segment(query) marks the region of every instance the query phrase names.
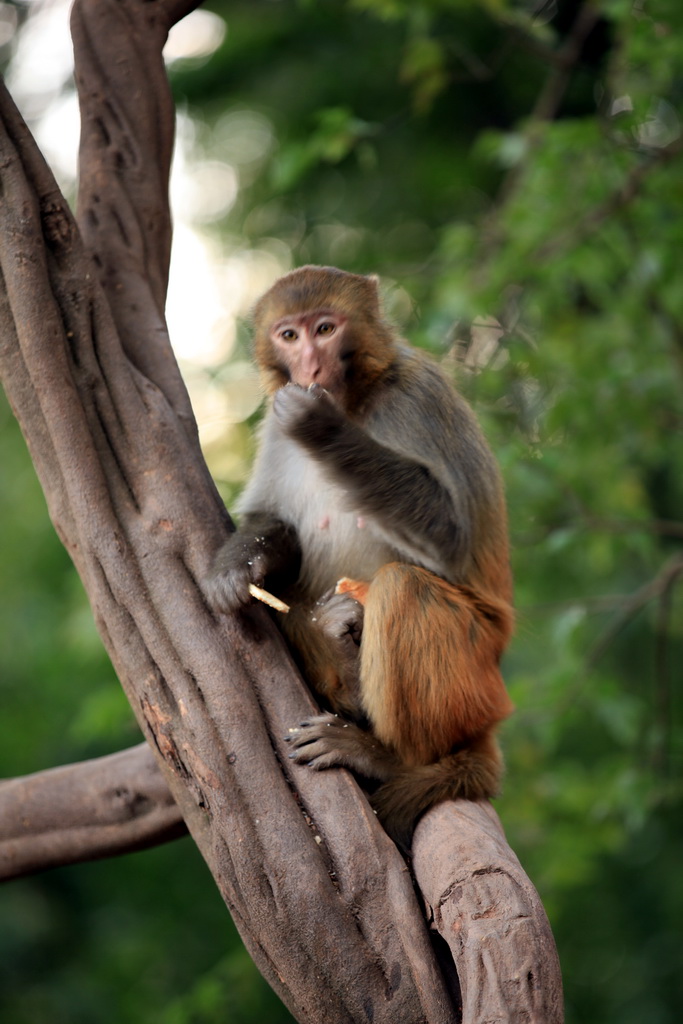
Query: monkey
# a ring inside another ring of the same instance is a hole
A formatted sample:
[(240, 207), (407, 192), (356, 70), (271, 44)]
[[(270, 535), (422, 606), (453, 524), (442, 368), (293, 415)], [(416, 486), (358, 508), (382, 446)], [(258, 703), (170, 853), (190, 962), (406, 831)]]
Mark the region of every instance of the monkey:
[(240, 525), (220, 549), (205, 585), (209, 604), (220, 613), (235, 613), (251, 601), (249, 585), (265, 586), (292, 606), (279, 622), (296, 661), (326, 709), (291, 728), (287, 737), (293, 761), (318, 770), (345, 765), (366, 783), (372, 805), (388, 834), (407, 850), (418, 818), (431, 806), (448, 798), (484, 799), (497, 795), (503, 769), (495, 728), (513, 710), (500, 672), (500, 659), (511, 635), (513, 620), (506, 509), (499, 470), (471, 409), (435, 361), (400, 339), (383, 314), (376, 277), (353, 274), (331, 267), (304, 266), (281, 277), (256, 303), (253, 314), (255, 356), (269, 400), (252, 474), (239, 503)]

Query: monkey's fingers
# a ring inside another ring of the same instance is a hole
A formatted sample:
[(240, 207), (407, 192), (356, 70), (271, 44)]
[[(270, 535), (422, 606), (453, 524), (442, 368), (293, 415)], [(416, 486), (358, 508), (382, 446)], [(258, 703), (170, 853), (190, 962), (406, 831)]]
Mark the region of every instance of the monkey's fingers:
[(337, 715), (329, 712), (324, 712), (317, 715), (313, 715), (300, 722), (298, 726), (289, 728), (288, 733), (283, 739), (294, 747), (298, 747), (312, 742), (325, 734), (328, 729), (333, 728), (345, 727), (347, 723)]
[(299, 727), (290, 729), (286, 740), (293, 749), (288, 756), (294, 763), (307, 766), (317, 770), (323, 770), (335, 766), (343, 766), (353, 769), (357, 766), (359, 750), (358, 736), (364, 736), (355, 725), (336, 715), (326, 713), (312, 717), (301, 723)]
[(249, 583), (249, 593), (256, 599), (266, 604), (274, 609), (283, 613), (288, 613), (291, 607), (275, 596), (263, 589), (258, 587), (254, 583)]
[(319, 770), (343, 763), (335, 738), (336, 730), (326, 731), (324, 724), (305, 731), (303, 735), (291, 737), (293, 748), (288, 756), (294, 763), (311, 767)]

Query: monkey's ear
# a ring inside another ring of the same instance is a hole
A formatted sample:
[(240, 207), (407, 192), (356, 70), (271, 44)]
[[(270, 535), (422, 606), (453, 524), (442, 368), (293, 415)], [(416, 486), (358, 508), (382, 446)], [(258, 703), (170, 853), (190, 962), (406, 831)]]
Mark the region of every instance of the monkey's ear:
[(372, 305), (372, 315), (375, 317), (380, 317), (381, 313), (380, 282), (380, 278), (377, 274), (373, 274), (365, 275), (365, 280), (370, 287), (369, 289)]

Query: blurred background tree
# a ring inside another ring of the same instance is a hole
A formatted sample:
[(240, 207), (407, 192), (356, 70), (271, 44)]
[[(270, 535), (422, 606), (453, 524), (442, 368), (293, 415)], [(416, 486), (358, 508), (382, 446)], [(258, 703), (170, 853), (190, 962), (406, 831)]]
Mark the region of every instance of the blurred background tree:
[[(679, 268), (683, 239), (680, 106), (683, 95), (683, 7), (675, 0), (547, 0), (214, 0), (175, 29), (166, 52), (180, 119), (173, 194), (177, 224), (169, 310), (172, 334), (191, 389), (209, 462), (229, 505), (246, 477), (259, 398), (250, 364), (245, 316), (252, 301), (278, 274), (307, 261), (382, 275), (387, 309), (407, 334), (449, 366), (477, 410), (506, 474), (520, 621), (505, 673), (518, 712), (503, 728), (509, 779), (497, 807), (515, 849), (546, 903), (563, 965), (568, 1024), (677, 1024), (683, 999), (683, 876), (680, 872), (683, 728), (680, 687), (683, 658), (683, 296)], [(256, 1021), (290, 1020), (248, 962), (192, 841), (112, 861), (52, 871), (0, 889), (0, 1015), (7, 1024)], [(0, 773), (15, 775), (116, 750), (137, 741), (137, 729), (97, 637), (80, 583), (54, 533), (17, 427), (3, 398), (0, 405)], [(76, 136), (65, 5), (0, 3), (0, 39), (10, 85), (68, 195), (74, 193)]]

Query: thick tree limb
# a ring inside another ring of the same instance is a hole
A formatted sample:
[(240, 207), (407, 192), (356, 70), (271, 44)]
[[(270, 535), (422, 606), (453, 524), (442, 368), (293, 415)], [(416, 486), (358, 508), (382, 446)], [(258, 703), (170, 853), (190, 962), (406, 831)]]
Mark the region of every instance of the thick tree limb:
[[(8, 95), (0, 89), (0, 374), (31, 449), (55, 525), (84, 581), (101, 635), (172, 794), (259, 968), (301, 1022), (442, 1022), (459, 1020), (435, 961), (407, 868), (348, 773), (339, 770), (317, 774), (288, 761), (283, 737), (313, 706), (266, 612), (257, 607), (237, 620), (215, 619), (197, 588), (230, 524), (199, 452), (194, 419), (168, 343), (163, 316), (170, 230), (165, 187), (174, 125), (160, 54), (168, 24), (195, 4), (160, 0), (77, 0), (73, 15), (82, 120), (80, 233)], [(444, 873), (431, 873), (432, 811), (416, 835), (414, 864), (429, 902), (449, 931)], [(469, 970), (476, 942), (462, 946), (460, 969)], [(461, 978), (468, 1014), (474, 985)], [(529, 1020), (515, 1010), (505, 1020)]]
[[(163, 265), (164, 233), (145, 219), (143, 182), (118, 203), (115, 193), (141, 170), (123, 151), (114, 184), (83, 160), (81, 178), (95, 177), (100, 204), (113, 203), (124, 227), (120, 235), (133, 254), (153, 252), (117, 281), (115, 300), (129, 311), (117, 324), (67, 208), (6, 92), (0, 93), (0, 265), (4, 282), (3, 312), (10, 325), (1, 337), (0, 362), (6, 389), (30, 445), (48, 500), (51, 516), (84, 581), (102, 637), (145, 734), (157, 752), (171, 790), (259, 968), (300, 1021), (453, 1021), (453, 1010), (435, 964), (407, 870), (350, 777), (341, 771), (318, 776), (288, 761), (281, 736), (313, 707), (267, 615), (258, 609), (241, 621), (216, 621), (196, 587), (226, 531), (227, 520), (185, 415), (183, 394), (167, 367), (174, 364), (159, 322), (141, 313), (141, 330), (136, 335), (133, 314), (144, 290), (140, 281), (149, 267)], [(100, 69), (115, 67), (122, 58), (122, 33), (104, 30), (100, 11), (126, 12), (127, 48), (135, 37), (148, 86), (155, 81), (162, 33), (148, 33), (150, 4), (132, 0), (89, 0), (77, 5), (73, 18), (98, 27), (77, 37), (82, 48), (96, 36)], [(83, 100), (99, 109), (83, 123), (106, 138), (115, 137), (120, 119), (107, 85)], [(166, 103), (157, 109), (160, 133), (171, 134)], [(141, 153), (140, 126), (133, 121), (126, 128)], [(119, 87), (140, 89), (139, 78)], [(149, 191), (159, 188), (151, 173)], [(107, 263), (98, 247), (99, 266)]]
[(560, 1022), (563, 1018), (561, 974), (552, 933), (540, 899), (507, 842), (498, 817), (489, 803), (459, 800), (434, 807), (418, 825), (413, 846), (415, 874), (434, 930), (447, 942), (455, 963), (461, 987), (463, 1024), (488, 1024), (493, 1021)]
[[(448, 945), (455, 964), (462, 995), (462, 1019), (469, 1024), (485, 1024), (492, 1019), (542, 1021), (561, 1020), (562, 1008), (559, 966), (550, 929), (538, 896), (506, 841), (498, 819), (490, 804), (459, 801), (434, 808), (417, 827), (414, 848), (414, 872), (424, 898), (430, 925)], [(141, 849), (184, 833), (185, 826), (147, 743), (118, 754), (0, 783), (0, 878), (16, 877), (51, 866)]]
[[(559, 966), (550, 928), (541, 902), (507, 843), (498, 817), (490, 805), (460, 801), (435, 808), (420, 822), (415, 839), (414, 868), (425, 901), (429, 926), (447, 943), (454, 960), (461, 990), (464, 1024), (485, 1024), (488, 1020), (561, 1021), (561, 991)], [(149, 746), (143, 742), (129, 751), (0, 783), (0, 879), (13, 878), (52, 866), (137, 850), (184, 834), (184, 824)]]
[(145, 742), (127, 751), (89, 761), (0, 782), (0, 880), (17, 877), (58, 865), (67, 864), (138, 850), (184, 834), (187, 830), (149, 746)]
[(170, 25), (199, 4), (199, 0), (181, 2), (117, 3), (110, 0), (81, 0), (72, 9), (71, 28), (75, 51), (75, 72), (82, 118), (78, 220), (83, 239), (92, 254), (127, 358), (151, 381), (159, 387), (194, 440), (197, 436), (189, 398), (169, 345), (164, 315), (172, 232), (168, 198), (168, 180), (173, 144), (174, 109), (161, 53)]
[[(550, 928), (538, 896), (507, 843), (497, 816), (489, 804), (459, 801), (434, 808), (418, 825), (414, 846), (414, 872), (422, 893), (430, 926), (447, 944), (458, 972), (454, 980), (461, 990), (462, 1020), (468, 1024), (485, 1024), (492, 1019), (528, 1021), (561, 1021), (562, 996), (559, 966)], [(118, 754), (0, 783), (0, 878), (12, 878), (52, 866), (141, 849), (184, 833), (185, 827), (147, 743)]]

